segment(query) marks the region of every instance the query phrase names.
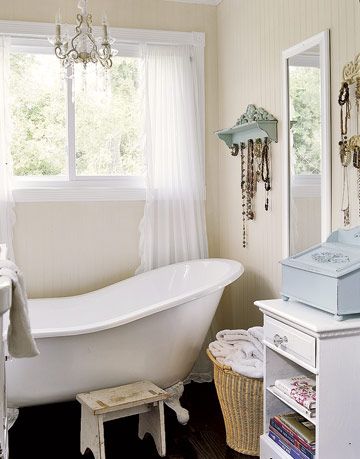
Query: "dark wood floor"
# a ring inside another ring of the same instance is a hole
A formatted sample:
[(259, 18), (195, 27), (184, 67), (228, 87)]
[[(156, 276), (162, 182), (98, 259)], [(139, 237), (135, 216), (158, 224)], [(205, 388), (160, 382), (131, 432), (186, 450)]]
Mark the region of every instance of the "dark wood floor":
[[(80, 421), (80, 405), (76, 402), (69, 402), (60, 404), (21, 409), (19, 418), (14, 426), (10, 431), (10, 459), (93, 459), (92, 454), (81, 455), (79, 451)], [(190, 412), (190, 422), (186, 427), (178, 424), (174, 413), (166, 408), (167, 454), (166, 458), (173, 459), (250, 459), (250, 456), (245, 456), (235, 452), (226, 446), (223, 420), (213, 384), (197, 384), (193, 383), (186, 386), (182, 400), (183, 404)], [(146, 436), (144, 440), (139, 440), (137, 436), (137, 415), (124, 419), (108, 422), (105, 426), (106, 459), (153, 459), (158, 458), (153, 440), (150, 436)]]

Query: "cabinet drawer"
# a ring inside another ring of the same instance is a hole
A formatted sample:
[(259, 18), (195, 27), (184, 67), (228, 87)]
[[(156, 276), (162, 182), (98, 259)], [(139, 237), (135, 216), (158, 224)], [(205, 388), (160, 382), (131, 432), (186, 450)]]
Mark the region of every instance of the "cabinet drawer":
[(284, 352), (313, 367), (316, 367), (316, 338), (296, 329), (268, 316), (265, 316), (264, 321), (264, 338), (265, 344), (269, 344)]

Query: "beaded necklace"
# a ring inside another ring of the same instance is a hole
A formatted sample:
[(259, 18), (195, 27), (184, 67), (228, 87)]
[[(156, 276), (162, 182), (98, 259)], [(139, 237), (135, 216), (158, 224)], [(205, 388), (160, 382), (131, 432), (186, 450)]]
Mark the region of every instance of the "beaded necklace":
[(255, 211), (254, 207), (257, 188), (257, 182), (263, 181), (266, 193), (265, 204), (265, 210), (269, 211), (269, 193), (271, 189), (270, 170), (270, 160), (269, 141), (267, 137), (264, 142), (260, 139), (255, 140), (249, 139), (246, 145), (243, 141), (240, 145), (234, 144), (231, 148), (231, 154), (236, 157), (240, 151), (241, 169), (241, 187), (242, 209), (242, 245), (244, 249), (247, 245), (247, 220), (255, 220)]
[(242, 204), (242, 228), (243, 232), (242, 245), (245, 249), (247, 244), (246, 239), (246, 190), (245, 169), (245, 154), (244, 152), (246, 147), (244, 143), (241, 143), (240, 147), (241, 151), (240, 155), (241, 157), (241, 182)]
[[(358, 208), (358, 214), (360, 218), (360, 147), (358, 144), (353, 147), (353, 165), (356, 170), (357, 168), (357, 188)], [(360, 115), (359, 117), (360, 111), (360, 79), (358, 76), (356, 79), (356, 87), (355, 91), (356, 105), (357, 110), (356, 111), (356, 126), (357, 134), (356, 139), (360, 138), (359, 137), (359, 123)]]
[[(341, 108), (340, 111), (340, 118), (341, 136), (345, 138), (343, 140), (347, 138), (348, 125), (348, 121), (350, 118), (350, 112), (351, 108), (350, 105), (349, 90), (349, 86), (347, 82), (343, 82), (342, 86), (341, 87), (338, 99), (338, 102)], [(344, 112), (343, 108), (345, 105), (345, 118), (344, 116)]]
[(265, 203), (265, 210), (268, 211), (269, 209), (269, 193), (271, 189), (270, 170), (270, 158), (268, 138), (265, 138), (265, 140), (262, 151), (262, 155), (261, 174), (265, 189), (266, 194)]
[(253, 199), (255, 194), (254, 189), (255, 189), (254, 182), (254, 142), (251, 138), (248, 142), (247, 168), (247, 185), (246, 189), (247, 193), (247, 216), (248, 220), (254, 220), (255, 216), (253, 205)]
[(256, 177), (255, 185), (257, 188), (257, 183), (261, 182), (262, 178), (261, 167), (262, 169), (262, 151), (263, 147), (261, 139), (256, 139), (254, 149), (255, 163), (255, 167), (256, 173), (255, 171)]
[[(348, 127), (348, 121), (350, 118), (350, 107), (349, 86), (347, 82), (343, 82), (339, 93), (338, 102), (340, 106), (340, 122), (341, 140), (339, 143), (340, 150), (339, 151), (341, 163), (343, 167), (343, 178), (342, 201), (341, 210), (343, 213), (343, 223), (345, 227), (350, 225), (350, 210), (349, 187), (348, 167), (351, 161), (351, 150), (348, 145), (347, 137)], [(345, 117), (344, 114), (344, 105), (345, 107)]]

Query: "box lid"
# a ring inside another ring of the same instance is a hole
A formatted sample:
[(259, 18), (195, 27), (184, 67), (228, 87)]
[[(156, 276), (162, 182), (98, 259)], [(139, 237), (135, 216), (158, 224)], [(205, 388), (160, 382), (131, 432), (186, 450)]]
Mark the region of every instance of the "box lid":
[(282, 265), (286, 266), (290, 266), (308, 271), (314, 272), (332, 277), (338, 278), (360, 268), (360, 227), (356, 227), (350, 230), (346, 230), (342, 229), (335, 231), (330, 235), (325, 243), (315, 246), (288, 258), (282, 261)]

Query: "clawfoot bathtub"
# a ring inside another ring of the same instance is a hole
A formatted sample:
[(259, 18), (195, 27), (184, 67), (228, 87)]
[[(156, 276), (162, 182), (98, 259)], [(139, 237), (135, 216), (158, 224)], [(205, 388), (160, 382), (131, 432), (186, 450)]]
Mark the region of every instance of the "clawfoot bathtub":
[(187, 377), (199, 353), (225, 286), (237, 279), (243, 272), (242, 264), (234, 261), (221, 259), (206, 259), (174, 264), (139, 275), (93, 292), (73, 297), (38, 299), (30, 300), (29, 307), (32, 330), (41, 354), (33, 359), (12, 359), (7, 362), (7, 386), (9, 406), (19, 407), (64, 401), (74, 399), (77, 393), (130, 383), (139, 380), (149, 380), (164, 388), (171, 386)]

